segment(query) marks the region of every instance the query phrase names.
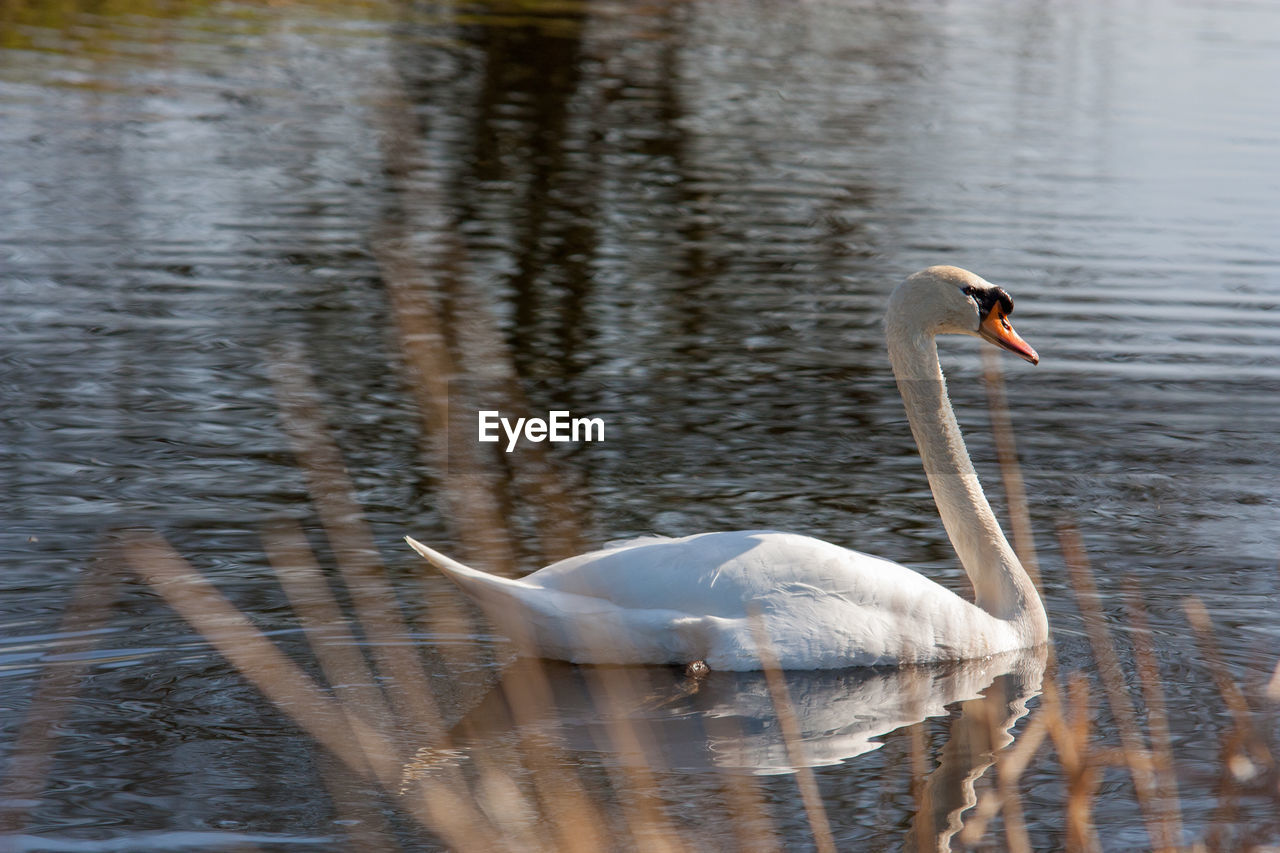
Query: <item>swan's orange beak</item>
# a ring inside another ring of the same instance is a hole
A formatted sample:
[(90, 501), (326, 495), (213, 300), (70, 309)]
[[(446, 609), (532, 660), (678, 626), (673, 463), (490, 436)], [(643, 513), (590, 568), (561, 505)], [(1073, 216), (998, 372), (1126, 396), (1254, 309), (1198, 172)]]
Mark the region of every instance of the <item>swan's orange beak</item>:
[(1014, 330), (1001, 306), (996, 303), (980, 324), (979, 334), (985, 339), (1018, 355), (1032, 364), (1038, 364), (1039, 358), (1035, 350)]

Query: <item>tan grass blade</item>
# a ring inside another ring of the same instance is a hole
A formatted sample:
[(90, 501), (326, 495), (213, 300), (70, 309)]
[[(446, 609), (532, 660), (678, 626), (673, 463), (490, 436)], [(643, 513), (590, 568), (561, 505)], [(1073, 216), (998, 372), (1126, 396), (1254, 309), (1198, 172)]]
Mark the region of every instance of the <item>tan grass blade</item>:
[(1183, 832), (1177, 780), (1164, 694), (1152, 642), (1152, 635), (1138, 582), (1132, 577), (1126, 585), (1126, 608), (1133, 631), (1135, 656), (1147, 714), (1147, 726), (1151, 741), (1153, 768), (1158, 788), (1159, 819), (1164, 823), (1163, 837), (1171, 847), (1178, 847)]
[(60, 624), (59, 633), (74, 638), (59, 651), (65, 662), (47, 664), (38, 679), (25, 715), (9, 750), (0, 787), (0, 842), (4, 835), (18, 832), (24, 824), (28, 810), (40, 800), (52, 762), (58, 727), (70, 711), (80, 682), (90, 664), (85, 654), (96, 644), (95, 633), (107, 624), (117, 585), (116, 578), (94, 559), (85, 574), (75, 587)]
[(370, 640), (378, 671), (387, 678), (389, 697), (398, 717), (442, 735), (441, 722), (415, 650), (407, 641), (410, 634), (394, 591), (390, 584), (337, 447), (328, 436), (315, 389), (308, 374), (296, 362), (278, 359), (272, 372), (283, 423), (308, 480), (309, 490), (331, 545), (362, 629)]
[(1060, 529), (1064, 557), (1082, 615), (1103, 686), (1120, 735), (1124, 759), (1133, 779), (1138, 799), (1155, 850), (1172, 850), (1178, 847), (1180, 839), (1171, 835), (1172, 827), (1162, 803), (1153, 767), (1154, 763), (1140, 726), (1102, 610), (1099, 594), (1077, 530), (1064, 524)]
[(817, 849), (823, 853), (834, 853), (836, 848), (813, 770), (807, 763), (800, 732), (789, 696), (784, 674), (769, 642), (762, 613), (754, 613), (750, 620), (753, 635), (790, 764), (794, 770), (804, 806)]

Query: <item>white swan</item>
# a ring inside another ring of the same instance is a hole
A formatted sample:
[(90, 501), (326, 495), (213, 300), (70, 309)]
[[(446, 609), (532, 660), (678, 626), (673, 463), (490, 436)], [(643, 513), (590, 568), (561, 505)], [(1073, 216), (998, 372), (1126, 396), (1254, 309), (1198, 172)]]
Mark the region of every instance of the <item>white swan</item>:
[(518, 580), (502, 578), (463, 565), (407, 537), (409, 544), (479, 603), (524, 654), (585, 663), (654, 664), (705, 661), (712, 669), (745, 670), (761, 668), (755, 640), (762, 626), (772, 652), (784, 669), (811, 669), (971, 659), (1038, 645), (1048, 640), (1048, 620), (1036, 588), (1006, 540), (977, 480), (946, 392), (934, 338), (943, 333), (978, 335), (1036, 364), (1039, 356), (1008, 324), (1013, 302), (1003, 290), (955, 266), (935, 266), (914, 274), (891, 293), (885, 321), (890, 361), (944, 526), (975, 590), (974, 604), (902, 565), (801, 535), (768, 531), (715, 532), (674, 539), (647, 537), (560, 561)]

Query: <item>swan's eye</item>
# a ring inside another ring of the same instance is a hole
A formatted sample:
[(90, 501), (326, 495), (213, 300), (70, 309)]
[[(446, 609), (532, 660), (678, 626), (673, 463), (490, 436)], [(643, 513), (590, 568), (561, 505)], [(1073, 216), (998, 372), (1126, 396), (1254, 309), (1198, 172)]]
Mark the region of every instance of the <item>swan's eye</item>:
[(1013, 311), (1013, 302), (1011, 298), (1003, 289), (996, 287), (985, 289), (974, 286), (970, 286), (963, 289), (964, 293), (974, 301), (981, 317), (986, 318), (994, 311), (998, 311), (998, 316), (1002, 318)]

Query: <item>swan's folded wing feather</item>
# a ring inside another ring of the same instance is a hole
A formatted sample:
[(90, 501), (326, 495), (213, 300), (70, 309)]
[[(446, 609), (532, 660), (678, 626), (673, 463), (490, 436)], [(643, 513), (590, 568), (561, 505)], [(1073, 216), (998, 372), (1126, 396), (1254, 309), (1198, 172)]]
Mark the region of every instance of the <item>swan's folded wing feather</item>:
[(580, 663), (686, 663), (704, 656), (701, 650), (706, 646), (704, 620), (672, 609), (625, 609), (607, 599), (544, 587), (525, 580), (515, 580), (489, 574), (466, 566), (406, 536), (410, 545), (439, 569), (482, 608), (488, 618), (526, 654), (558, 658)]

